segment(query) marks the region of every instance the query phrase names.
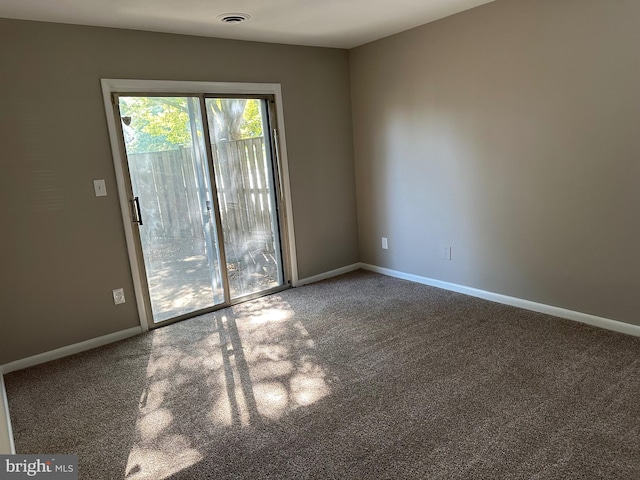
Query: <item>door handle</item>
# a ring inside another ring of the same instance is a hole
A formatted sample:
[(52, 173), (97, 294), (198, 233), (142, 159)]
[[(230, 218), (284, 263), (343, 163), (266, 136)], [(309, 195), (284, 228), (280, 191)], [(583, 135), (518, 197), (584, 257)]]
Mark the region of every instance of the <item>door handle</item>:
[(130, 201), (133, 220), (133, 223), (138, 223), (141, 227), (143, 224), (139, 200), (139, 197), (136, 196)]

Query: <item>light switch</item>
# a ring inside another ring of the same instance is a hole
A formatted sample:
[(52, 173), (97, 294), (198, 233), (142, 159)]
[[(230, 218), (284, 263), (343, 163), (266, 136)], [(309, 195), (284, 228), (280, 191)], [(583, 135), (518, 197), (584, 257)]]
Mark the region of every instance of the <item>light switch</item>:
[(104, 179), (96, 179), (98, 180), (93, 180), (95, 195), (96, 197), (107, 196), (106, 186), (105, 181)]

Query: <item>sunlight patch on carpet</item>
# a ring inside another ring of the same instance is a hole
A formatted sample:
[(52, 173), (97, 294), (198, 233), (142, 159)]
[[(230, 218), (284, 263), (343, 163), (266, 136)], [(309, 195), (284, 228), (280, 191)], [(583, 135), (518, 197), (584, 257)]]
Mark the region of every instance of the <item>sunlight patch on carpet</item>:
[[(138, 418), (136, 422), (136, 439), (130, 451), (126, 472), (130, 479), (165, 479), (201, 461), (203, 457), (196, 447), (200, 435), (214, 435), (233, 429), (246, 428), (266, 422), (274, 422), (298, 408), (310, 406), (331, 393), (321, 361), (315, 354), (315, 344), (289, 304), (276, 295), (241, 304), (217, 313), (186, 321), (183, 334), (177, 325), (172, 329), (158, 329), (153, 332), (152, 349), (147, 368), (147, 383), (140, 400)], [(187, 326), (190, 321), (201, 322), (207, 332), (193, 339)], [(178, 426), (187, 423), (193, 425), (193, 432), (180, 431)], [(188, 407), (184, 408), (184, 398), (189, 398)]]

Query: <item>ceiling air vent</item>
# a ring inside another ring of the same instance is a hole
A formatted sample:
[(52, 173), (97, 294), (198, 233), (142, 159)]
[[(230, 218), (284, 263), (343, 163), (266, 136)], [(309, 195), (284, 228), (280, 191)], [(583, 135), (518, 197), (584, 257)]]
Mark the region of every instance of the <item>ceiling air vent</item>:
[(228, 24), (237, 24), (245, 21), (246, 20), (250, 19), (250, 15), (243, 13), (225, 13), (217, 16), (218, 20), (219, 18), (221, 22)]

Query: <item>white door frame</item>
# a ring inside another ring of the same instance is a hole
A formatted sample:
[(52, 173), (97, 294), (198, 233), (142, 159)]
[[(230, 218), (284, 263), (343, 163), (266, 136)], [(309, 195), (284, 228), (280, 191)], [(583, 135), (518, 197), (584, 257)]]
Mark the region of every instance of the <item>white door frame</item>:
[(141, 260), (136, 253), (136, 246), (133, 227), (131, 220), (126, 186), (127, 174), (124, 170), (124, 165), (114, 110), (112, 103), (112, 93), (155, 93), (253, 95), (273, 95), (275, 98), (277, 138), (273, 139), (278, 143), (278, 168), (281, 176), (284, 214), (286, 232), (289, 249), (282, 254), (287, 255), (290, 268), (291, 282), (294, 287), (298, 284), (298, 275), (292, 205), (285, 131), (281, 85), (273, 83), (241, 83), (120, 79), (101, 79), (104, 104), (116, 177), (118, 193), (125, 232), (128, 254), (130, 262), (137, 305), (142, 331), (148, 331), (152, 314), (145, 301), (144, 281), (141, 277)]

